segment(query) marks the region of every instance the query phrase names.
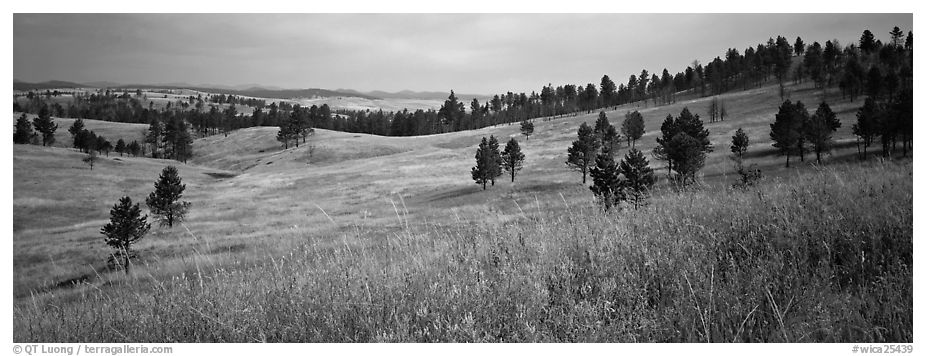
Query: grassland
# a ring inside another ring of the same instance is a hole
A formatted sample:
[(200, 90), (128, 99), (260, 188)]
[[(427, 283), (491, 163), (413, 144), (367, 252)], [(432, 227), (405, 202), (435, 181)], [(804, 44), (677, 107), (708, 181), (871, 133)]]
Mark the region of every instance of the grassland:
[[(14, 341), (791, 341), (912, 341), (912, 161), (858, 163), (850, 130), (859, 103), (828, 97), (843, 126), (837, 133), (837, 147), (820, 168), (806, 161), (789, 170), (771, 148), (767, 132), (779, 102), (775, 86), (724, 94), (729, 119), (705, 124), (717, 149), (705, 166), (699, 188), (678, 193), (661, 182), (650, 205), (641, 210), (604, 214), (596, 208), (578, 173), (565, 169), (565, 152), (581, 122), (593, 123), (597, 113), (536, 121), (536, 134), (521, 143), (528, 160), (516, 183), (501, 180), (484, 192), (468, 176), (476, 146), (481, 136), (520, 137), (516, 124), (424, 137), (384, 137), (319, 130), (301, 147), (282, 150), (272, 128), (252, 128), (196, 140), (191, 165), (179, 165), (193, 209), (181, 228), (156, 228), (138, 245), (143, 259), (130, 277), (103, 267), (107, 251), (98, 232), (118, 196), (126, 193), (141, 202), (167, 160), (110, 157), (91, 172), (74, 150), (25, 146), (14, 147)], [(645, 117), (646, 134), (636, 146), (649, 153), (663, 118), (686, 107), (703, 117), (709, 98), (681, 97), (674, 105), (621, 107), (607, 114), (617, 124), (627, 110), (639, 109)], [(766, 179), (753, 191), (732, 190), (733, 166), (726, 153), (732, 133), (741, 126), (750, 135), (751, 147), (745, 159), (763, 169)], [(807, 85), (790, 85), (790, 96), (814, 109), (823, 93)]]

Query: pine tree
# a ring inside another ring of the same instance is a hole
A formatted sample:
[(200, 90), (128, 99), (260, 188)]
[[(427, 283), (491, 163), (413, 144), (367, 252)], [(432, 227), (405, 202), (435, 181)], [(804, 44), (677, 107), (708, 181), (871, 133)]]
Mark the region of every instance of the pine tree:
[(821, 163), (821, 153), (829, 151), (832, 145), (832, 134), (842, 125), (827, 103), (822, 101), (814, 114), (810, 117), (804, 130), (807, 139), (814, 149), (816, 154), (817, 164)]
[(501, 163), (505, 171), (509, 172), (512, 182), (514, 182), (516, 173), (522, 168), (525, 156), (521, 151), (519, 144), (514, 138), (511, 138), (506, 145), (504, 150), (501, 154)]
[(648, 196), (650, 190), (655, 183), (656, 179), (653, 169), (649, 167), (648, 162), (642, 152), (632, 147), (619, 164), (618, 171), (623, 177), (621, 184), (626, 198), (631, 202), (635, 209), (642, 205), (645, 200)]
[(188, 210), (190, 203), (185, 201), (180, 201), (182, 194), (185, 189), (185, 184), (182, 184), (177, 168), (173, 166), (167, 166), (162, 171), (157, 182), (155, 182), (155, 190), (149, 194), (146, 203), (153, 214), (161, 221), (162, 225), (166, 225), (171, 228), (174, 223), (182, 221)]
[(58, 126), (52, 119), (47, 105), (44, 105), (40, 110), (37, 117), (33, 119), (33, 125), (36, 131), (41, 134), (43, 147), (55, 143), (55, 138), (54, 134)]
[(806, 110), (800, 102), (797, 104), (792, 104), (790, 100), (785, 100), (779, 108), (779, 112), (775, 115), (775, 122), (770, 125), (771, 130), (770, 135), (772, 140), (774, 141), (773, 146), (779, 149), (780, 153), (786, 155), (786, 167), (790, 167), (790, 155), (798, 151), (803, 152), (802, 144), (804, 137), (803, 133), (806, 114)]
[(706, 153), (700, 140), (683, 131), (678, 133), (668, 141), (665, 152), (669, 161), (673, 162), (673, 167), (678, 174), (680, 184), (684, 186), (689, 182), (695, 182), (696, 172), (703, 168), (706, 157)]
[(81, 148), (82, 144), (79, 139), (80, 139), (80, 133), (84, 130), (85, 126), (83, 121), (80, 117), (74, 121), (72, 125), (68, 130), (72, 137), (73, 145), (74, 148)]
[(624, 195), (619, 177), (618, 167), (613, 160), (613, 156), (606, 147), (601, 153), (596, 156), (595, 162), (595, 166), (590, 169), (589, 173), (593, 182), (589, 188), (593, 193), (605, 210), (608, 210), (624, 199)]
[(520, 130), (522, 134), (523, 135), (527, 137), (526, 140), (529, 140), (529, 136), (533, 134), (534, 130), (534, 124), (529, 120), (525, 120), (521, 122), (521, 125)]
[(490, 163), (488, 172), (492, 187), (495, 183), (495, 179), (503, 174), (501, 164), (502, 166), (502, 160), (501, 153), (499, 149), (499, 144), (498, 140), (493, 136), (495, 135), (490, 135), (488, 142), (489, 154)]
[(27, 144), (31, 142), (34, 135), (33, 130), (33, 124), (29, 122), (25, 113), (23, 113), (17, 120), (15, 128), (14, 137), (14, 143), (19, 144)]
[(114, 150), (120, 154), (120, 156), (123, 156), (126, 151), (127, 147), (124, 140), (121, 137), (117, 142)]
[(134, 139), (132, 143), (128, 145), (128, 149), (131, 154), (135, 157), (136, 157), (140, 154), (141, 148), (140, 144), (135, 140)]
[(115, 204), (111, 210), (110, 222), (105, 225), (101, 228), (101, 232), (105, 237), (106, 244), (116, 250), (123, 258), (123, 267), (126, 274), (128, 274), (130, 269), (130, 264), (131, 246), (139, 240), (143, 238), (150, 228), (150, 224), (147, 223), (147, 215), (142, 216), (141, 211), (137, 203), (133, 205), (130, 197), (124, 196)]
[(628, 141), (628, 146), (635, 147), (635, 142), (642, 137), (644, 130), (644, 123), (642, 115), (637, 110), (626, 114), (623, 122), (621, 126), (621, 132)]
[(578, 137), (576, 141), (573, 141), (572, 145), (568, 150), (568, 157), (566, 162), (567, 166), (579, 171), (582, 173), (582, 181), (585, 185), (589, 165), (591, 164), (599, 147), (599, 142), (595, 136), (593, 130), (586, 123), (582, 123), (578, 130)]
[(475, 156), (476, 162), (476, 166), (472, 167), (471, 172), (472, 178), (476, 184), (482, 185), (484, 191), (487, 184), (491, 178), (491, 165), (493, 164), (491, 152), (487, 139), (483, 137), (479, 145)]
[(745, 132), (740, 127), (735, 133), (735, 134), (732, 138), (731, 152), (736, 155), (739, 160), (741, 160), (743, 155), (747, 150), (749, 145), (749, 138)]

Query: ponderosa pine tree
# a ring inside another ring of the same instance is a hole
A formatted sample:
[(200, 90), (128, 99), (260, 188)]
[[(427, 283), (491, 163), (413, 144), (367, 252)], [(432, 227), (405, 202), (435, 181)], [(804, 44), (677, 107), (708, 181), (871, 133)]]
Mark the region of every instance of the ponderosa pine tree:
[(482, 185), (484, 191), (485, 190), (488, 182), (492, 179), (492, 165), (494, 164), (487, 138), (483, 137), (479, 145), (475, 156), (476, 162), (476, 166), (472, 167), (471, 172), (472, 178), (476, 184)]
[(586, 123), (582, 123), (578, 130), (578, 136), (577, 140), (573, 141), (572, 146), (568, 148), (568, 155), (566, 165), (582, 173), (582, 181), (585, 185), (589, 164), (590, 166), (595, 158), (595, 153), (598, 149), (600, 144), (592, 129)]
[(509, 172), (511, 178), (511, 182), (514, 182), (516, 174), (522, 168), (525, 156), (521, 151), (518, 143), (515, 138), (511, 138), (506, 145), (504, 150), (501, 154), (501, 165), (505, 171)]
[(589, 188), (606, 211), (624, 199), (618, 168), (613, 159), (613, 156), (606, 147), (596, 157), (595, 162), (595, 166), (588, 171), (592, 179), (592, 184)]
[(821, 163), (821, 153), (827, 152), (831, 149), (832, 143), (832, 136), (835, 131), (841, 127), (841, 123), (826, 102), (822, 102), (814, 113), (808, 120), (804, 128), (804, 133), (807, 140), (813, 148), (816, 155), (817, 164)]
[(139, 204), (133, 204), (130, 197), (124, 196), (115, 204), (111, 210), (110, 222), (105, 225), (101, 228), (101, 232), (105, 237), (106, 244), (116, 250), (116, 253), (123, 257), (123, 267), (126, 274), (130, 272), (130, 258), (132, 245), (144, 237), (151, 227), (147, 222), (147, 215), (142, 216)]
[(141, 146), (136, 140), (132, 140), (134, 141), (128, 145), (128, 151), (135, 157), (137, 157), (141, 152)]
[[(676, 119), (668, 114), (660, 128), (662, 135), (656, 139), (658, 145), (653, 150), (654, 156), (658, 159), (667, 161), (667, 167), (670, 173), (673, 169), (680, 174), (680, 183), (685, 185), (689, 178), (693, 180), (697, 171), (702, 167), (707, 153), (713, 150), (709, 137), (709, 131), (703, 127), (703, 123), (698, 115), (694, 115), (685, 106)], [(688, 137), (676, 137), (682, 132)], [(698, 145), (691, 145), (690, 140), (696, 141)]]
[(775, 117), (775, 122), (769, 125), (771, 129), (770, 134), (771, 138), (774, 142), (773, 147), (778, 148), (780, 153), (786, 155), (786, 168), (790, 166), (790, 155), (799, 152), (803, 152), (802, 144), (804, 139), (804, 126), (807, 117), (807, 113), (802, 103), (792, 104), (790, 100), (786, 100), (781, 105), (778, 112)]
[(499, 143), (497, 139), (491, 134), (488, 141), (488, 145), (492, 163), (489, 167), (490, 181), (493, 187), (495, 183), (495, 179), (503, 174), (501, 165), (502, 163), (501, 153), (499, 149)]
[(33, 126), (35, 127), (35, 131), (41, 134), (43, 146), (52, 145), (55, 141), (54, 133), (58, 127), (52, 119), (47, 105), (44, 105), (40, 110), (38, 116), (33, 119)]
[(82, 147), (82, 143), (80, 141), (80, 133), (84, 130), (85, 126), (83, 121), (80, 117), (74, 121), (72, 125), (68, 130), (68, 131), (72, 137), (72, 142), (73, 142), (72, 146), (79, 149)]
[(121, 157), (122, 156), (123, 156), (126, 151), (127, 148), (125, 142), (121, 137), (117, 142), (115, 146), (115, 151), (119, 153)]
[(526, 137), (526, 140), (529, 140), (529, 136), (533, 134), (534, 130), (534, 124), (529, 120), (525, 120), (521, 122), (520, 129), (521, 133)]
[(33, 124), (28, 121), (26, 113), (23, 113), (17, 120), (15, 128), (14, 137), (14, 143), (19, 144), (28, 144), (31, 142), (34, 135), (33, 130)]
[(188, 211), (190, 203), (185, 201), (180, 200), (185, 189), (185, 184), (183, 184), (177, 168), (173, 166), (167, 166), (162, 171), (158, 180), (154, 183), (155, 189), (147, 198), (146, 203), (152, 213), (160, 220), (162, 225), (166, 225), (171, 228), (174, 223), (181, 222)]
[(656, 178), (653, 169), (649, 166), (648, 162), (642, 152), (632, 147), (621, 161), (618, 167), (618, 172), (624, 177), (621, 181), (621, 185), (624, 195), (636, 209), (643, 204), (649, 195), (649, 191), (656, 182)]
[(98, 161), (99, 160), (97, 151), (93, 149), (89, 149), (87, 152), (87, 156), (82, 159), (83, 161), (89, 165), (91, 172), (93, 168), (97, 160)]
[(732, 142), (731, 151), (741, 161), (743, 154), (747, 151), (749, 144), (749, 139), (748, 135), (744, 132), (742, 128), (739, 128), (735, 133), (732, 138)]
[(628, 141), (628, 146), (635, 147), (635, 142), (642, 137), (644, 130), (644, 123), (642, 114), (635, 110), (635, 111), (627, 113), (621, 127), (621, 132)]

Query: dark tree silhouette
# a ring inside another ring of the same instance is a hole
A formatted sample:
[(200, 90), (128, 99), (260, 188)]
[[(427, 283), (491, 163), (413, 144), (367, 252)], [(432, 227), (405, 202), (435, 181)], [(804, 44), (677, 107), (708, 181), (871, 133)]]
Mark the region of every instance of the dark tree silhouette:
[(745, 132), (740, 127), (732, 137), (732, 141), (731, 152), (737, 156), (741, 161), (743, 154), (747, 151), (749, 144), (749, 138)]
[(520, 130), (522, 134), (522, 135), (526, 136), (526, 140), (529, 140), (529, 136), (533, 134), (534, 130), (534, 123), (529, 120), (525, 120), (521, 122)]
[(492, 167), (495, 163), (488, 141), (484, 136), (479, 145), (475, 156), (476, 162), (476, 166), (472, 167), (471, 172), (472, 178), (476, 184), (482, 185), (484, 191), (485, 190), (488, 182), (495, 177), (492, 175), (493, 169)]
[(621, 127), (621, 132), (628, 141), (628, 146), (635, 147), (635, 142), (641, 138), (644, 132), (644, 123), (642, 114), (635, 110), (635, 111), (627, 113)]
[(602, 152), (597, 155), (595, 161), (595, 166), (588, 171), (592, 179), (592, 184), (589, 188), (606, 211), (624, 199), (623, 191), (619, 177), (618, 167), (613, 160), (613, 156), (606, 147)]
[(805, 126), (804, 130), (807, 140), (813, 148), (816, 155), (817, 164), (821, 163), (821, 153), (828, 152), (832, 145), (832, 135), (837, 129), (841, 127), (841, 123), (825, 101), (821, 103), (814, 114), (810, 117)]
[(649, 167), (648, 162), (642, 152), (632, 147), (619, 164), (618, 171), (623, 177), (621, 184), (626, 197), (636, 209), (644, 203), (649, 194), (650, 190), (655, 183), (656, 179), (653, 169)]
[(578, 130), (578, 136), (577, 140), (573, 141), (572, 146), (568, 150), (568, 155), (566, 165), (582, 173), (582, 181), (585, 185), (588, 168), (594, 159), (595, 153), (598, 149), (600, 144), (592, 129), (586, 123), (582, 123)]
[(123, 267), (126, 274), (130, 272), (130, 264), (131, 246), (139, 240), (143, 238), (150, 228), (150, 224), (147, 223), (147, 215), (142, 216), (140, 211), (139, 204), (133, 204), (130, 197), (124, 196), (115, 204), (111, 210), (110, 222), (105, 225), (101, 228), (101, 232), (105, 237), (106, 244), (116, 250), (116, 253), (123, 257)]
[(492, 163), (489, 167), (490, 181), (493, 187), (495, 183), (495, 179), (503, 174), (501, 166), (502, 162), (501, 153), (499, 149), (499, 144), (498, 140), (493, 136), (495, 135), (490, 135), (488, 142), (489, 151), (491, 156)]
[(28, 121), (26, 113), (23, 113), (17, 120), (15, 128), (14, 137), (14, 143), (19, 144), (27, 144), (31, 142), (34, 135), (33, 128), (33, 124)]
[(73, 142), (72, 146), (75, 148), (81, 148), (82, 144), (79, 139), (80, 138), (80, 134), (85, 128), (84, 122), (80, 117), (74, 121), (72, 125), (68, 130), (68, 131), (72, 137), (72, 142)]
[(505, 171), (509, 172), (512, 182), (514, 182), (516, 174), (522, 168), (525, 155), (522, 153), (518, 143), (514, 138), (511, 138), (506, 145), (505, 149), (501, 154), (501, 164)]
[(51, 117), (47, 105), (40, 110), (40, 111), (37, 117), (33, 119), (33, 125), (36, 131), (41, 134), (43, 146), (52, 145), (55, 141), (54, 133), (58, 127)]
[(808, 116), (807, 112), (802, 103), (792, 104), (790, 100), (786, 100), (779, 108), (779, 112), (775, 115), (775, 122), (770, 124), (771, 130), (770, 134), (771, 138), (774, 142), (772, 146), (778, 148), (780, 153), (786, 155), (786, 167), (790, 167), (790, 156), (798, 151), (803, 156), (804, 126)]
[(174, 223), (181, 222), (189, 209), (190, 203), (185, 201), (180, 201), (186, 185), (182, 183), (181, 178), (176, 167), (172, 166), (167, 166), (162, 171), (158, 180), (154, 183), (155, 189), (147, 198), (146, 203), (152, 213), (160, 220), (162, 225), (166, 225), (171, 228)]

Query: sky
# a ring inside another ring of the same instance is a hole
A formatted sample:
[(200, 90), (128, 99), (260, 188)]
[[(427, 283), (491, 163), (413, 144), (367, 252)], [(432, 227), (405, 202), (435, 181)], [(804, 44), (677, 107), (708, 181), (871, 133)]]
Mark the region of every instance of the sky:
[(792, 43), (798, 35), (807, 43), (837, 39), (843, 44), (857, 42), (862, 30), (869, 29), (885, 43), (893, 26), (912, 31), (913, 14), (24, 14), (13, 14), (14, 79), (31, 82), (58, 80), (81, 82), (106, 81), (128, 84), (176, 83), (233, 85), (252, 84), (290, 88), (438, 91), (477, 94), (539, 91), (544, 84), (598, 84), (605, 73), (619, 84), (643, 69), (660, 74), (665, 67), (673, 74), (684, 70), (695, 58), (704, 63), (734, 47), (740, 51), (782, 34)]

